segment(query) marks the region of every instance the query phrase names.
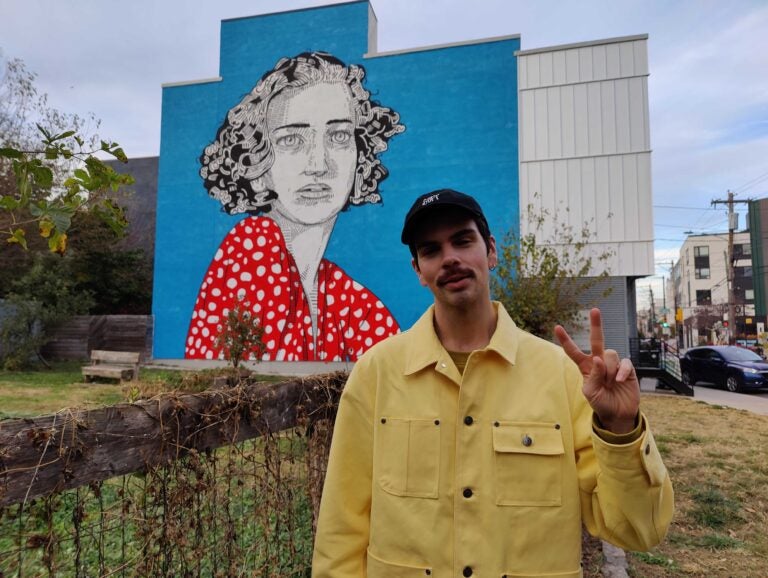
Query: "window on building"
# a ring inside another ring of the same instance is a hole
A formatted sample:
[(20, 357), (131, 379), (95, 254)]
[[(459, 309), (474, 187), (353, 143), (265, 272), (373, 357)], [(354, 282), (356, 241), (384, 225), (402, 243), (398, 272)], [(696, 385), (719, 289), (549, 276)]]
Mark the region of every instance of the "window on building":
[(709, 279), (710, 277), (710, 271), (708, 267), (706, 268), (696, 268), (695, 271), (695, 278), (698, 279)]
[(734, 267), (734, 276), (738, 278), (739, 277), (752, 277), (752, 266), (746, 266), (744, 267)]
[(711, 305), (712, 301), (711, 294), (711, 290), (696, 290), (696, 302), (697, 306)]
[(745, 299), (748, 301), (754, 301), (754, 290), (752, 289), (746, 289), (745, 292)]
[(747, 243), (745, 244), (738, 244), (734, 245), (734, 258), (738, 260), (742, 258), (751, 258), (751, 245)]
[[(709, 246), (694, 246), (694, 267), (696, 271), (696, 279), (704, 279), (709, 278), (710, 259), (709, 254)], [(707, 273), (704, 273), (705, 269)]]

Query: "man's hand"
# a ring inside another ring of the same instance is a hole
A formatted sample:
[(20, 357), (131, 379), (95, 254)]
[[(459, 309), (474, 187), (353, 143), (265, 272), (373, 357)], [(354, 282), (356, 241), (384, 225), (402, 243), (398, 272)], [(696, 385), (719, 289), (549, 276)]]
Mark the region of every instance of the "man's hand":
[(591, 353), (587, 354), (579, 349), (563, 327), (559, 325), (555, 327), (555, 335), (565, 352), (578, 366), (584, 377), (583, 393), (604, 427), (615, 434), (627, 433), (633, 430), (639, 410), (639, 383), (633, 366), (630, 360), (626, 358), (620, 361), (616, 350), (604, 350), (605, 345), (600, 310), (594, 307), (590, 312), (590, 337)]

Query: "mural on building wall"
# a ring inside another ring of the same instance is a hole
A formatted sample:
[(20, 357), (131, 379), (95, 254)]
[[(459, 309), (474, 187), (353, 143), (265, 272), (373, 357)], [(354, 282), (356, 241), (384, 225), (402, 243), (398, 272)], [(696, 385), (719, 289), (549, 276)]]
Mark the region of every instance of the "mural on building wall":
[(220, 202), (226, 214), (248, 214), (224, 237), (203, 278), (194, 307), (185, 345), (185, 357), (195, 359), (219, 359), (222, 353), (214, 342), (228, 310), (239, 302), (247, 305), (264, 327), (265, 360), (356, 360), (368, 347), (400, 330), (395, 318), (374, 293), (351, 278), (343, 269), (323, 257), (339, 213), (360, 205), (381, 203), (379, 186), (389, 173), (378, 158), (388, 147), (389, 139), (405, 130), (397, 112), (372, 100), (363, 85), (365, 70), (361, 65), (347, 65), (328, 53), (314, 52), (281, 59), (236, 106), (230, 109), (213, 142), (202, 152), (200, 173), (210, 196)]

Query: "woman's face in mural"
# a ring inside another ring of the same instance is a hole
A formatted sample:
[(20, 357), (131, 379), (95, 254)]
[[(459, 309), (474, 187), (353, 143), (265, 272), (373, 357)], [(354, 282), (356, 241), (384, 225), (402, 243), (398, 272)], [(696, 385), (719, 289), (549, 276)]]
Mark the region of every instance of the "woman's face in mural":
[(352, 189), (356, 165), (356, 148), (354, 136), (355, 116), (351, 92), (345, 84), (336, 82), (322, 82), (286, 92), (274, 97), (267, 110), (267, 127), (274, 154), (274, 162), (265, 176), (267, 186), (278, 195), (272, 209), (294, 222), (306, 224), (318, 224), (334, 217), (344, 206)]

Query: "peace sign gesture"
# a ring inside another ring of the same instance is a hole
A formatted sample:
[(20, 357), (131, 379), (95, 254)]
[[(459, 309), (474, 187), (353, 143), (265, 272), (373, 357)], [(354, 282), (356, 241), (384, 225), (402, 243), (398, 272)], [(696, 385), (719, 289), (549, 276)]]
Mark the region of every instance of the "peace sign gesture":
[(594, 307), (590, 312), (590, 339), (591, 353), (586, 353), (580, 350), (563, 327), (558, 324), (555, 328), (555, 335), (567, 355), (576, 363), (584, 377), (583, 394), (605, 428), (614, 433), (620, 434), (632, 431), (639, 408), (639, 382), (631, 361), (626, 358), (620, 361), (617, 352), (611, 349), (605, 350), (605, 345), (600, 310)]

